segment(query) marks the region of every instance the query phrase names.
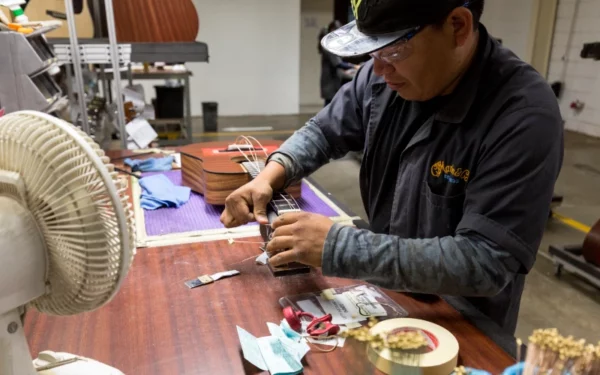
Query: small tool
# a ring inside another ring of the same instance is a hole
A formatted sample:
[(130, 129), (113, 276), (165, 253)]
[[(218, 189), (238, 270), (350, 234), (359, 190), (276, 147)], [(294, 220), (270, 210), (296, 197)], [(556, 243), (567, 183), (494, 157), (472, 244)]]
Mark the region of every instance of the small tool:
[(234, 276), (240, 274), (240, 272), (236, 270), (231, 270), (233, 271), (228, 271), (216, 273), (212, 275), (204, 275), (191, 280), (185, 282), (185, 285), (190, 289), (205, 285), (210, 284), (222, 278)]
[(340, 330), (339, 325), (333, 324), (332, 321), (332, 315), (330, 314), (317, 318), (313, 314), (306, 312), (295, 310), (290, 306), (283, 308), (284, 317), (292, 329), (297, 332), (301, 332), (302, 326), (302, 317), (306, 317), (311, 319), (311, 321), (308, 325), (306, 331), (312, 337), (324, 337), (336, 335)]

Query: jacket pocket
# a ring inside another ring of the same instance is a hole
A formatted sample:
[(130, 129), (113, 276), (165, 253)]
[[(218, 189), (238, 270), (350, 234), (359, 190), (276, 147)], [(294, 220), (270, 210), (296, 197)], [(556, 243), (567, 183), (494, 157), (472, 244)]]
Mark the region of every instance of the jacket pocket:
[(419, 236), (426, 238), (439, 237), (453, 235), (463, 215), (463, 208), (465, 197), (464, 193), (452, 196), (446, 196), (434, 194), (425, 180), (422, 185), (419, 214)]

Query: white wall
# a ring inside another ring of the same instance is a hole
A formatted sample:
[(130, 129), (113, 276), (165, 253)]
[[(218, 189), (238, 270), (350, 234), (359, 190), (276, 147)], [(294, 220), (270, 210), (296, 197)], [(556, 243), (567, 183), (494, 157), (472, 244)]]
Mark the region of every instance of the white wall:
[(482, 21), (492, 36), (502, 39), (504, 45), (511, 50), (524, 61), (531, 62), (531, 49), (533, 48), (530, 34), (534, 32), (532, 21), (533, 11), (535, 0), (486, 0)]
[[(566, 122), (565, 128), (593, 136), (600, 137), (600, 62), (592, 59), (581, 59), (580, 54), (584, 43), (600, 41), (600, 0), (580, 0), (577, 12), (575, 5), (575, 0), (559, 0), (559, 5), (548, 78), (549, 82), (563, 81), (563, 91), (560, 101), (561, 112)], [(585, 105), (583, 111), (577, 113), (569, 107), (574, 100), (581, 100)], [(570, 35), (572, 37), (570, 47), (568, 43)]]
[[(201, 101), (216, 101), (219, 105), (219, 115), (230, 116), (247, 115), (294, 114), (299, 112), (300, 38), (300, 0), (193, 0), (200, 18), (200, 29), (197, 40), (208, 44), (210, 59), (210, 63), (187, 63), (186, 65), (193, 73), (191, 80), (191, 98), (192, 116), (202, 115)], [(162, 84), (162, 81), (139, 81), (145, 88), (147, 103), (156, 94), (153, 85)]]
[(319, 29), (326, 27), (333, 19), (333, 11), (334, 7), (333, 0), (301, 0), (301, 15), (300, 48), (300, 105), (321, 105), (323, 101), (320, 96), (320, 89), (321, 57), (317, 49)]

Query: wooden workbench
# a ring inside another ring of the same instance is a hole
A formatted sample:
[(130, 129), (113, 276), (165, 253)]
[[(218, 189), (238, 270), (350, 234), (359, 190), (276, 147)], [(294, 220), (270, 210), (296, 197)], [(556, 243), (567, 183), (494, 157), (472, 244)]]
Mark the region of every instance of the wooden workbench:
[[(254, 258), (261, 253), (255, 244), (229, 244), (227, 240), (166, 247), (139, 249), (129, 274), (115, 298), (105, 306), (95, 311), (69, 317), (51, 317), (29, 310), (25, 322), (25, 328), (32, 356), (43, 350), (64, 351), (95, 359), (117, 368), (127, 374), (161, 375), (194, 374), (257, 374), (261, 371), (244, 360), (236, 331), (236, 324), (258, 337), (269, 335), (266, 322), (279, 323), (283, 317), (279, 301), (281, 297), (322, 290), (327, 288), (361, 284), (360, 281), (324, 277), (317, 269), (309, 274), (274, 278), (267, 267), (255, 265)], [(419, 302), (406, 294), (384, 291), (409, 313), (409, 317), (427, 320), (445, 327), (455, 335), (460, 345), (459, 364), (498, 373), (515, 362), (494, 340), (471, 323), (457, 310), (441, 299), (431, 303)], [(345, 346), (327, 354), (312, 349), (304, 359), (305, 374), (380, 374), (367, 359), (365, 345), (347, 339)], [(240, 271), (240, 275), (190, 290), (183, 283), (198, 276), (233, 269)], [(261, 241), (256, 237), (248, 241)]]

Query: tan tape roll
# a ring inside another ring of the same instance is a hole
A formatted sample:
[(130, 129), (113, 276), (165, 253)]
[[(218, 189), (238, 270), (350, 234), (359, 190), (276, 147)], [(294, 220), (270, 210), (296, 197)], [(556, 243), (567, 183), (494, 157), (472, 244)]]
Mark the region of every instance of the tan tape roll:
[(371, 335), (386, 334), (401, 330), (419, 330), (426, 335), (430, 344), (428, 352), (420, 354), (407, 354), (398, 350), (383, 349), (378, 351), (374, 350), (371, 345), (367, 345), (367, 354), (369, 359), (378, 369), (386, 374), (410, 374), (433, 375), (447, 375), (452, 373), (457, 366), (459, 347), (458, 341), (449, 331), (442, 327), (426, 321), (407, 318), (385, 320), (377, 324), (370, 329)]

